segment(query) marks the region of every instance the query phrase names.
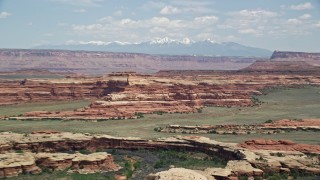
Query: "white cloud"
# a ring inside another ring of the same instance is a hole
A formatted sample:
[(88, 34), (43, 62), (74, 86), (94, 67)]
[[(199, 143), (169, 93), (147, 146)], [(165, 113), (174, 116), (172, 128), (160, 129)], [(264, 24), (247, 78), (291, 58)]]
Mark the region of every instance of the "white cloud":
[(187, 13), (205, 14), (212, 14), (214, 11), (214, 9), (210, 7), (213, 3), (213, 1), (209, 0), (196, 1), (194, 0), (172, 0), (171, 3), (179, 8), (182, 12)]
[(161, 9), (160, 14), (167, 15), (180, 13), (182, 11), (177, 8), (172, 6), (165, 6), (165, 7)]
[(288, 19), (287, 22), (288, 25), (301, 25), (302, 23), (302, 21), (298, 19), (294, 18), (290, 19)]
[(1, 12), (0, 15), (0, 19), (3, 19), (8, 17), (12, 15), (11, 13), (5, 12)]
[(52, 0), (50, 1), (60, 3), (67, 4), (77, 6), (84, 6), (88, 7), (93, 6), (100, 6), (101, 4), (104, 0)]
[(76, 9), (74, 10), (73, 11), (73, 12), (78, 13), (84, 13), (88, 11), (85, 9)]
[(308, 14), (304, 14), (300, 16), (299, 19), (305, 20), (313, 18), (312, 17), (312, 15)]
[(111, 16), (108, 16), (98, 19), (98, 22), (105, 23), (107, 23), (113, 21), (113, 17)]
[(315, 23), (315, 27), (316, 27), (320, 28), (320, 20), (316, 25)]
[(254, 29), (241, 29), (237, 31), (240, 33), (243, 34), (258, 34), (258, 31)]
[(282, 13), (277, 13), (272, 11), (260, 9), (254, 10), (243, 10), (229, 13), (229, 18), (223, 22), (217, 25), (218, 28), (223, 29), (227, 29), (235, 31), (241, 34), (245, 34), (262, 37), (262, 36), (267, 37), (279, 37), (298, 36), (296, 35), (302, 36), (310, 34), (315, 26), (316, 22), (312, 18), (311, 14), (302, 14), (301, 16), (294, 18), (285, 18)]
[(273, 17), (277, 16), (277, 13), (272, 11), (257, 9), (259, 10), (242, 10), (238, 12), (234, 13), (234, 15), (236, 15), (249, 18), (266, 18)]
[(118, 19), (114, 17), (108, 16), (100, 19), (96, 23), (90, 24), (76, 24), (72, 26), (74, 33), (78, 35), (89, 35), (98, 38), (104, 38), (110, 41), (116, 39), (116, 40), (133, 42), (140, 41), (138, 42), (149, 40), (155, 37), (161, 37), (166, 36), (173, 39), (180, 38), (189, 37), (199, 31), (209, 31), (208, 27), (212, 28), (212, 25), (217, 22), (219, 18), (215, 16), (200, 16), (193, 19), (179, 19), (166, 17), (162, 16), (158, 16), (147, 19), (141, 20), (137, 20), (129, 18)]
[(219, 24), (217, 28), (224, 29), (234, 29), (238, 30), (242, 29), (252, 29), (259, 26), (263, 26), (267, 25), (277, 17), (279, 16), (277, 13), (272, 11), (260, 9), (256, 9), (252, 10), (245, 9), (240, 11), (232, 12), (228, 13), (229, 17), (224, 22)]
[(292, 5), (291, 4), (290, 9), (295, 10), (306, 10), (313, 9), (313, 5), (309, 2), (307, 2), (303, 4)]
[(211, 24), (216, 23), (219, 19), (218, 17), (214, 16), (204, 16), (200, 17), (196, 17), (194, 20), (196, 24), (200, 24), (198, 23), (205, 24)]

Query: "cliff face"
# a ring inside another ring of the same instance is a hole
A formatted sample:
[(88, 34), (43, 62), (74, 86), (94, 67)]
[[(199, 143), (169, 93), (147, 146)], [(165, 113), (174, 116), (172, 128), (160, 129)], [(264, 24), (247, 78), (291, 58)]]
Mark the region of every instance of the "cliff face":
[(120, 71), (134, 71), (144, 73), (156, 72), (160, 70), (170, 70), (174, 69), (181, 70), (195, 69), (202, 70), (210, 70), (214, 69), (227, 70), (239, 69), (247, 66), (259, 58), (237, 57), (211, 57), (189, 56), (161, 56), (144, 54), (130, 53), (117, 53), (85, 51), (46, 50), (30, 50), (8, 49), (0, 49), (0, 71), (13, 71), (23, 69), (43, 69), (58, 72), (68, 72), (88, 74), (102, 74)]
[(49, 82), (27, 81), (28, 82), (20, 81), (1, 81), (0, 93), (1, 105), (22, 103), (23, 102), (41, 102), (45, 101), (66, 100), (92, 99), (102, 97), (105, 93), (105, 89), (108, 87), (106, 83), (99, 85), (95, 81), (91, 82), (73, 83), (57, 83)]
[(289, 61), (304, 61), (312, 65), (319, 66), (320, 66), (320, 53), (316, 53), (298, 52), (297, 52), (279, 51), (276, 51), (272, 54), (271, 59), (272, 60)]
[(239, 106), (250, 106), (254, 104), (251, 96), (261, 94), (260, 90), (264, 88), (281, 85), (286, 86), (298, 84), (320, 84), (320, 74), (314, 74), (309, 75), (299, 74), (284, 74), (280, 76), (276, 74), (237, 73), (231, 74), (210, 74), (206, 75), (190, 74), (191, 73), (175, 75), (169, 73), (165, 76), (164, 72), (160, 75), (143, 75), (127, 72), (129, 73), (120, 73), (102, 77), (58, 79), (53, 79), (44, 81), (40, 80), (14, 81), (6, 81), (0, 82), (0, 105), (11, 104), (26, 102), (33, 102), (59, 100), (90, 99), (94, 101), (90, 106), (72, 111), (50, 112), (43, 111), (29, 112), (24, 114), (24, 116), (14, 118), (21, 119), (43, 119), (47, 118), (70, 119), (78, 119), (91, 120), (121, 118), (135, 118), (143, 113), (166, 112), (171, 113), (182, 112), (187, 113), (192, 112), (196, 112), (201, 108), (207, 106), (222, 106), (226, 107)]
[(302, 61), (286, 60), (288, 61), (280, 59), (282, 60), (277, 60), (257, 61), (255, 62), (249, 66), (241, 70), (241, 71), (254, 72), (254, 71), (259, 72), (278, 73), (303, 73), (307, 74), (314, 73), (319, 73), (320, 71), (320, 67), (311, 65), (307, 63), (308, 62), (301, 60)]

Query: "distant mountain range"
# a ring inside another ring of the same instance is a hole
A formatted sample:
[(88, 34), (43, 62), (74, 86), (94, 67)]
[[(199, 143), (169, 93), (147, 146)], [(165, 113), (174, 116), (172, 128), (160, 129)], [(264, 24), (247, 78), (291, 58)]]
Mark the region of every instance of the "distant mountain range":
[(272, 52), (268, 50), (264, 49), (246, 46), (237, 43), (231, 42), (216, 43), (210, 40), (201, 41), (195, 42), (190, 40), (186, 38), (181, 41), (172, 40), (168, 38), (160, 38), (152, 41), (145, 42), (139, 43), (131, 43), (121, 42), (117, 41), (113, 42), (91, 41), (87, 42), (70, 42), (63, 45), (45, 45), (34, 47), (37, 49), (52, 49), (75, 50), (100, 51), (113, 52), (141, 53), (149, 54), (164, 55), (183, 55), (206, 56), (234, 56), (257, 57), (265, 57), (269, 58), (272, 54)]

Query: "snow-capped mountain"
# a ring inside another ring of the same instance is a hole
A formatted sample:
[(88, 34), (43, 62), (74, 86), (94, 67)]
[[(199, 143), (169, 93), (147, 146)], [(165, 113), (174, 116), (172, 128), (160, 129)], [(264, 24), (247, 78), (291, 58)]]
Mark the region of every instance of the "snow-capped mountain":
[(50, 45), (34, 47), (37, 49), (54, 49), (77, 50), (100, 51), (117, 52), (140, 53), (152, 54), (167, 55), (188, 55), (211, 56), (247, 56), (266, 57), (270, 57), (272, 53), (271, 51), (264, 49), (246, 46), (236, 43), (232, 42), (228, 42), (218, 43), (211, 40), (198, 41), (196, 42), (184, 37), (182, 41), (170, 39), (166, 37), (164, 38), (158, 38), (151, 41), (138, 43), (133, 43), (116, 41), (112, 42), (94, 41), (90, 41), (86, 42), (82, 41), (77, 42), (75, 41), (70, 41), (63, 45), (56, 45), (58, 46)]

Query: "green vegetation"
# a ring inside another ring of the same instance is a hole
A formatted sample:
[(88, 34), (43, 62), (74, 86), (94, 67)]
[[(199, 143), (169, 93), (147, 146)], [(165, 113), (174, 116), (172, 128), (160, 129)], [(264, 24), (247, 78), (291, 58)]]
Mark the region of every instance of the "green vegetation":
[(170, 166), (181, 167), (192, 169), (198, 169), (202, 170), (209, 167), (226, 167), (226, 161), (220, 158), (213, 156), (209, 156), (203, 153), (199, 152), (176, 151), (170, 150), (158, 150), (154, 151), (144, 150), (129, 150), (109, 149), (108, 152), (113, 154), (115, 162), (123, 167), (123, 168), (116, 172), (110, 172), (91, 174), (84, 175), (78, 174), (70, 174), (65, 171), (45, 171), (40, 174), (36, 175), (23, 175), (16, 177), (7, 179), (12, 180), (39, 180), (46, 179), (53, 180), (57, 179), (70, 180), (85, 180), (89, 179), (100, 180), (114, 180), (114, 174), (126, 176), (129, 179), (144, 179), (148, 174), (156, 172), (160, 170), (164, 170), (169, 169)]
[(154, 166), (155, 169), (163, 168), (167, 168), (172, 165), (176, 167), (180, 167), (192, 169), (200, 169), (198, 170), (204, 169), (208, 167), (225, 167), (227, 162), (221, 158), (217, 157), (212, 158), (212, 157), (197, 158), (197, 156), (204, 155), (203, 153), (196, 153), (181, 151), (165, 150), (161, 150), (163, 151), (158, 151), (154, 152), (159, 158), (159, 159)]
[(276, 153), (270, 153), (271, 156), (284, 157), (286, 156), (282, 153), (278, 152)]
[(144, 118), (144, 113), (138, 112), (137, 112), (134, 114), (138, 117), (136, 118)]
[(44, 180), (42, 179), (53, 180), (59, 179), (68, 180), (110, 180), (114, 180), (114, 177), (111, 175), (107, 175), (98, 173), (92, 174), (88, 174), (84, 175), (80, 174), (69, 174), (65, 171), (56, 171), (54, 172), (44, 172), (40, 174), (36, 175), (21, 175), (17, 177), (10, 178), (6, 178), (6, 179), (11, 180)]
[[(211, 124), (246, 124), (263, 123), (269, 120), (288, 119), (320, 118), (320, 87), (315, 87), (309, 86), (302, 88), (285, 88), (268, 90), (268, 94), (256, 97), (263, 102), (261, 105), (252, 107), (236, 107), (232, 108), (218, 107), (210, 107), (202, 109), (202, 113), (194, 113), (184, 114), (176, 113), (172, 114), (168, 113), (162, 115), (152, 114), (144, 115), (139, 113), (143, 118), (138, 119), (111, 120), (107, 121), (95, 122), (63, 121), (19, 121), (19, 124), (15, 121), (0, 121), (0, 131), (11, 131), (23, 133), (27, 133), (37, 130), (49, 129), (59, 131), (101, 133), (117, 136), (132, 136), (146, 138), (152, 138), (173, 136), (171, 134), (161, 133), (154, 131), (154, 127), (164, 127), (170, 124), (192, 125)], [(318, 132), (308, 131), (293, 131), (283, 134), (248, 134), (239, 136), (229, 135), (205, 134), (203, 135), (219, 141), (232, 142), (241, 142), (248, 139), (257, 138), (282, 139), (292, 140), (296, 142), (318, 144), (320, 143)], [(21, 108), (25, 111), (29, 108), (33, 106), (32, 110), (41, 110), (46, 106), (38, 104), (37, 106), (25, 104), (23, 105), (0, 107), (0, 115), (11, 113), (21, 114)], [(66, 106), (73, 110), (75, 105), (84, 106), (88, 102), (84, 102), (84, 105), (79, 105), (78, 103), (68, 104), (50, 104), (56, 108), (66, 109)], [(190, 135), (188, 134), (180, 134), (183, 135)]]
[(265, 123), (272, 123), (274, 121), (272, 120), (269, 120), (265, 121)]
[(153, 112), (153, 114), (162, 115), (167, 113), (168, 112), (159, 111), (155, 111), (157, 112)]
[(83, 149), (78, 151), (80, 152), (79, 153), (87, 155), (91, 153), (89, 150)]
[(33, 111), (65, 111), (72, 110), (84, 107), (89, 105), (91, 101), (85, 100), (78, 100), (76, 101), (64, 101), (46, 102), (28, 103), (16, 105), (0, 106), (0, 116), (19, 116), (24, 113), (26, 112)]
[(15, 153), (22, 154), (24, 152), (21, 150), (16, 150)]

